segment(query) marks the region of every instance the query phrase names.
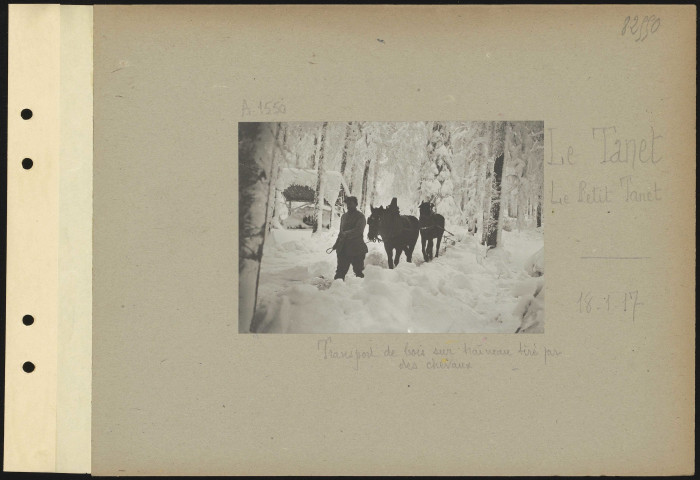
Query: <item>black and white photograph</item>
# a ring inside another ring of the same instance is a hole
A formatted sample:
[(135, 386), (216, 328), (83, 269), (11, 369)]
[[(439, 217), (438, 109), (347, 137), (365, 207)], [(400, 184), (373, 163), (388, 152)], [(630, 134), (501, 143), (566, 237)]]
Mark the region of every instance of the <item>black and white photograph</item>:
[(543, 212), (544, 162), (544, 121), (445, 121), (389, 122), (349, 121), (327, 122), (238, 123), (239, 220), (239, 333), (544, 333), (544, 223)]

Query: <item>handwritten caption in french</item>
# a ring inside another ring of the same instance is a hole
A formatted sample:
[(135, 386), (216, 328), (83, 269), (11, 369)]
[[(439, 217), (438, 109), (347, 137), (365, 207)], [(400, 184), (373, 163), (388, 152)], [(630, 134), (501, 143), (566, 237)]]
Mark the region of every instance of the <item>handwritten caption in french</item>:
[(532, 342), (519, 341), (511, 347), (492, 347), (481, 344), (473, 344), (469, 342), (447, 342), (432, 344), (413, 342), (389, 343), (379, 346), (371, 345), (367, 346), (351, 345), (341, 341), (335, 342), (331, 336), (317, 340), (316, 347), (322, 361), (343, 362), (353, 369), (358, 370), (371, 363), (384, 361), (401, 370), (460, 371), (469, 371), (478, 366), (478, 359), (498, 357), (510, 357), (514, 359), (526, 358), (531, 361), (538, 362), (544, 366), (549, 365), (564, 353), (561, 349)]

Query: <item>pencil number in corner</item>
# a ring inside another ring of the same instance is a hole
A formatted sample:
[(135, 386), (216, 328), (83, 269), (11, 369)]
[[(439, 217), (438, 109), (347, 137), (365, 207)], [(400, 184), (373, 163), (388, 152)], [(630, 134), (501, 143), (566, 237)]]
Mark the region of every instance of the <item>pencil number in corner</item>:
[(633, 17), (629, 16), (625, 17), (621, 33), (623, 37), (627, 34), (637, 42), (642, 42), (651, 34), (656, 33), (660, 27), (661, 19), (655, 15), (640, 17), (636, 15)]

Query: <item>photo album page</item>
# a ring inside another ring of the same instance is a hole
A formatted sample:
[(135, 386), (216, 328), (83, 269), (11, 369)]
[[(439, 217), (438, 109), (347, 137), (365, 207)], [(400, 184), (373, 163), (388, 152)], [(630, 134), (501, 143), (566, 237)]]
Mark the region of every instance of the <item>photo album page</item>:
[(695, 362), (696, 6), (646, 5), (215, 5), (10, 5), (8, 38), (7, 285), (3, 469), (7, 471), (90, 473), (96, 476), (193, 475), (690, 475), (694, 474)]

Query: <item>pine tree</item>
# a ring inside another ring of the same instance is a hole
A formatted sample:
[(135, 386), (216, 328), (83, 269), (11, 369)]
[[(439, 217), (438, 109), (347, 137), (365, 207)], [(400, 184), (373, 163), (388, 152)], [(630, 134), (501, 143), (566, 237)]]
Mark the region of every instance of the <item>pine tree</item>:
[(426, 147), (428, 160), (422, 171), (422, 176), (419, 188), (421, 199), (434, 203), (437, 211), (449, 219), (456, 220), (460, 213), (453, 196), (454, 186), (453, 177), (452, 152), (450, 140), (450, 134), (444, 122), (433, 122), (430, 135)]

